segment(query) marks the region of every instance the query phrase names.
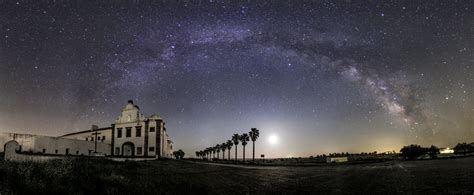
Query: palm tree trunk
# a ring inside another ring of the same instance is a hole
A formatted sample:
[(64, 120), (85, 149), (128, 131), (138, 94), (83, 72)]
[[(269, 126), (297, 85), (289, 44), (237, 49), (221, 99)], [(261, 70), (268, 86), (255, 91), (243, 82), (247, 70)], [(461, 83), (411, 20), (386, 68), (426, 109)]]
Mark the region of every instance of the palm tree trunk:
[(255, 161), (255, 141), (253, 141), (253, 156), (252, 160)]
[(235, 161), (237, 161), (237, 145), (235, 148)]
[(230, 148), (228, 151), (228, 159), (230, 162)]
[(243, 162), (245, 162), (245, 146), (243, 146)]

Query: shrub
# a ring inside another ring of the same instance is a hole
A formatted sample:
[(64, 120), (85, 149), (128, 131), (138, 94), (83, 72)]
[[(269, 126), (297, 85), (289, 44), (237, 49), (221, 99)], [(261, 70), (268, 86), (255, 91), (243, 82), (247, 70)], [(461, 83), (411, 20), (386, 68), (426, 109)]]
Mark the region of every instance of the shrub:
[(437, 147), (433, 145), (431, 147), (427, 149), (427, 151), (428, 155), (432, 158), (437, 158), (437, 156), (440, 152), (440, 149)]
[(465, 155), (469, 153), (473, 153), (474, 152), (474, 148), (473, 144), (462, 143), (458, 143), (453, 149), (454, 149), (454, 153), (457, 154), (461, 154)]
[(408, 159), (412, 160), (417, 158), (423, 155), (427, 154), (428, 150), (427, 149), (422, 147), (419, 145), (411, 144), (413, 145), (405, 146), (400, 150), (402, 157), (406, 158), (404, 159)]

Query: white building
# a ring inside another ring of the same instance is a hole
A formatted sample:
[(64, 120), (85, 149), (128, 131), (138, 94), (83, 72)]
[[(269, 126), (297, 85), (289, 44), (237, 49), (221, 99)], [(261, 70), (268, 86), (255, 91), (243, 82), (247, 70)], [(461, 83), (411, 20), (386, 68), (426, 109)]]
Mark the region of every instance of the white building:
[(128, 104), (123, 108), (121, 113), (115, 121), (110, 127), (99, 128), (95, 126), (88, 130), (72, 133), (57, 137), (10, 133), (0, 133), (0, 151), (4, 151), (3, 145), (11, 140), (15, 140), (18, 144), (17, 151), (23, 153), (34, 155), (79, 155), (86, 156), (98, 154), (108, 156), (117, 157), (158, 158), (171, 158), (173, 145), (167, 133), (163, 119), (154, 114), (146, 118), (140, 111), (139, 107), (132, 102), (128, 100)]
[(348, 162), (348, 157), (327, 157), (326, 160), (327, 163), (341, 163)]

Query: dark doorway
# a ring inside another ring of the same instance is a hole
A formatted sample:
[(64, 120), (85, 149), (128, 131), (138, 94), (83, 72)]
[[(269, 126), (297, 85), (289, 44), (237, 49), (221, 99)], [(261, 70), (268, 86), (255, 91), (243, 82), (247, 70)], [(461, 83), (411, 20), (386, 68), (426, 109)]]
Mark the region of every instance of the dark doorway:
[(134, 144), (130, 142), (127, 142), (122, 145), (122, 156), (134, 156), (135, 153), (134, 149), (135, 150)]

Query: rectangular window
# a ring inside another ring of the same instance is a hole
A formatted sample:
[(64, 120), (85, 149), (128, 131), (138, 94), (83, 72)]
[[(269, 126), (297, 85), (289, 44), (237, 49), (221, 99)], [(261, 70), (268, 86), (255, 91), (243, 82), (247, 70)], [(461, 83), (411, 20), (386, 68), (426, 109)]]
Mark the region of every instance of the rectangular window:
[(94, 137), (93, 138), (92, 136), (91, 141), (94, 141)]
[(155, 127), (150, 127), (150, 132), (155, 132)]
[(58, 150), (55, 150), (55, 154), (58, 154)]
[(116, 147), (115, 149), (115, 153), (116, 155), (120, 155), (120, 147)]
[(126, 127), (126, 137), (131, 137), (131, 127)]
[(76, 151), (76, 155), (79, 155), (79, 151)]
[(69, 149), (67, 147), (65, 154), (68, 155), (69, 155)]
[(46, 149), (43, 149), (42, 152), (45, 153), (46, 153)]
[(142, 147), (137, 147), (137, 155), (141, 155), (142, 153)]
[(121, 138), (122, 136), (122, 128), (117, 128), (117, 138)]
[(86, 137), (86, 141), (88, 141), (88, 137)]
[(141, 137), (141, 127), (136, 127), (136, 137)]
[(155, 148), (154, 147), (150, 147), (149, 150), (150, 152), (154, 152), (155, 150)]

